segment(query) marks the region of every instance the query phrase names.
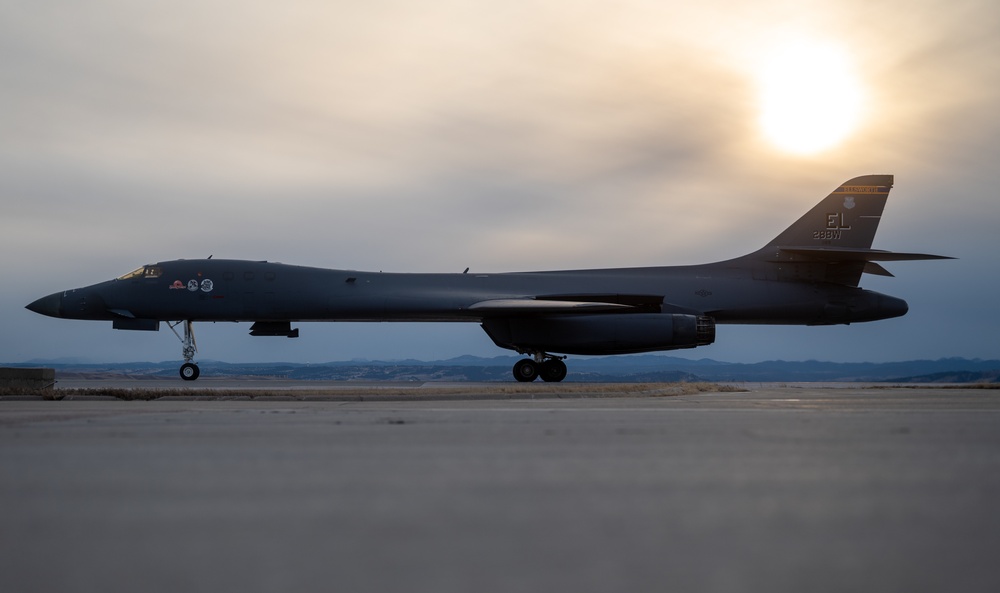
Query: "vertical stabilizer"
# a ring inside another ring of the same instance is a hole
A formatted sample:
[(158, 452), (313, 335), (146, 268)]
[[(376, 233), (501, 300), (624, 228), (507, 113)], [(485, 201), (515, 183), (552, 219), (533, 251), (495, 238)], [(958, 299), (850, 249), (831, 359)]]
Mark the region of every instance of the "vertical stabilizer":
[(787, 281), (824, 282), (857, 287), (864, 272), (891, 276), (873, 260), (882, 259), (871, 248), (893, 180), (893, 175), (869, 175), (854, 178), (842, 184), (799, 219), (760, 250), (747, 256), (746, 260), (754, 262), (754, 278)]
[(802, 247), (844, 249), (870, 249), (893, 181), (893, 175), (868, 175), (854, 178), (844, 183), (767, 245), (770, 247)]

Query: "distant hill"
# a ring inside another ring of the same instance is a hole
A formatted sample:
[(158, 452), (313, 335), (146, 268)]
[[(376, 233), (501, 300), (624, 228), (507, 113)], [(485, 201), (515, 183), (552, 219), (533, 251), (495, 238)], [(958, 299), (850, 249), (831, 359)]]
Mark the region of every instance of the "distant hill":
[[(957, 358), (880, 363), (839, 363), (816, 361), (768, 361), (750, 364), (721, 362), (709, 359), (692, 360), (660, 355), (634, 355), (611, 357), (573, 357), (570, 363), (570, 373), (566, 380), (576, 382), (657, 382), (668, 381), (793, 382), (1000, 383), (1000, 361)], [(513, 381), (511, 366), (521, 357), (513, 356), (483, 357), (461, 356), (452, 359), (435, 361), (404, 360), (396, 361), (338, 361), (316, 364), (286, 363), (230, 363), (208, 360), (198, 362), (203, 376), (275, 378), (306, 380), (425, 381)], [(57, 369), (57, 377), (89, 377), (125, 376), (135, 379), (176, 377), (180, 361), (87, 364), (64, 360), (56, 361), (34, 360), (29, 362), (2, 365), (18, 367), (44, 366)]]
[(1000, 383), (1000, 371), (992, 370), (994, 371), (947, 371), (912, 377), (901, 378), (891, 381), (897, 383)]

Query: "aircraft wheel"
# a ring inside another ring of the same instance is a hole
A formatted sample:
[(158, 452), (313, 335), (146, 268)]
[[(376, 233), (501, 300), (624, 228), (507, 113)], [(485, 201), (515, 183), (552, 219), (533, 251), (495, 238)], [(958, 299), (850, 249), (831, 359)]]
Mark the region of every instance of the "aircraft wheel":
[(180, 368), (180, 375), (183, 380), (190, 381), (196, 380), (200, 374), (200, 369), (195, 363), (185, 363)]
[(544, 381), (549, 382), (560, 382), (567, 376), (567, 366), (562, 360), (556, 359), (545, 360), (540, 366), (539, 374)]
[(532, 359), (522, 359), (515, 364), (513, 368), (514, 377), (520, 382), (532, 382), (538, 377), (539, 371), (538, 366)]

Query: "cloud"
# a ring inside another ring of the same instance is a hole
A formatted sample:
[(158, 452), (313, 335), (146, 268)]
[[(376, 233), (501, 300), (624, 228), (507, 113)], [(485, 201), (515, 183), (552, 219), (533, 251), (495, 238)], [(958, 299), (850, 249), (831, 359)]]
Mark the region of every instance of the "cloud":
[[(694, 263), (727, 258), (758, 248), (843, 180), (864, 173), (895, 173), (898, 181), (877, 243), (885, 248), (968, 253), (971, 276), (994, 273), (996, 202), (999, 71), (998, 9), (986, 1), (904, 2), (744, 3), (711, 1), (683, 7), (657, 2), (522, 2), (404, 1), (247, 3), (179, 1), (162, 6), (110, 1), (79, 4), (24, 3), (0, 8), (0, 65), (5, 90), (0, 99), (0, 261), (25, 290), (0, 303), (26, 333), (34, 331), (19, 307), (41, 293), (92, 282), (158, 259), (207, 256), (278, 260), (309, 265), (402, 271), (503, 270)], [(765, 142), (757, 127), (755, 78), (761, 57), (796, 35), (836, 41), (849, 49), (870, 96), (865, 124), (837, 148), (808, 159), (782, 153)], [(964, 305), (999, 330), (989, 297), (992, 281), (976, 278)], [(912, 264), (887, 292), (932, 291), (926, 284), (905, 285), (904, 274), (926, 280), (926, 264)], [(958, 319), (954, 338), (936, 349), (945, 356), (980, 328)], [(7, 338), (0, 353), (23, 352), (23, 342)], [(799, 353), (777, 342), (772, 351)]]

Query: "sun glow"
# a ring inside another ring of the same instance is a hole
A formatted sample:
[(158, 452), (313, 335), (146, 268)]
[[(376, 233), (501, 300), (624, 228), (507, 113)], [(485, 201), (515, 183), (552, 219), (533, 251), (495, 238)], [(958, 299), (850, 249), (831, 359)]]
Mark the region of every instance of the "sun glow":
[(759, 77), (760, 95), (760, 124), (765, 136), (780, 149), (804, 155), (816, 153), (835, 146), (855, 130), (860, 119), (863, 96), (861, 83), (854, 73), (846, 52), (834, 46), (803, 42), (786, 46), (767, 61)]

